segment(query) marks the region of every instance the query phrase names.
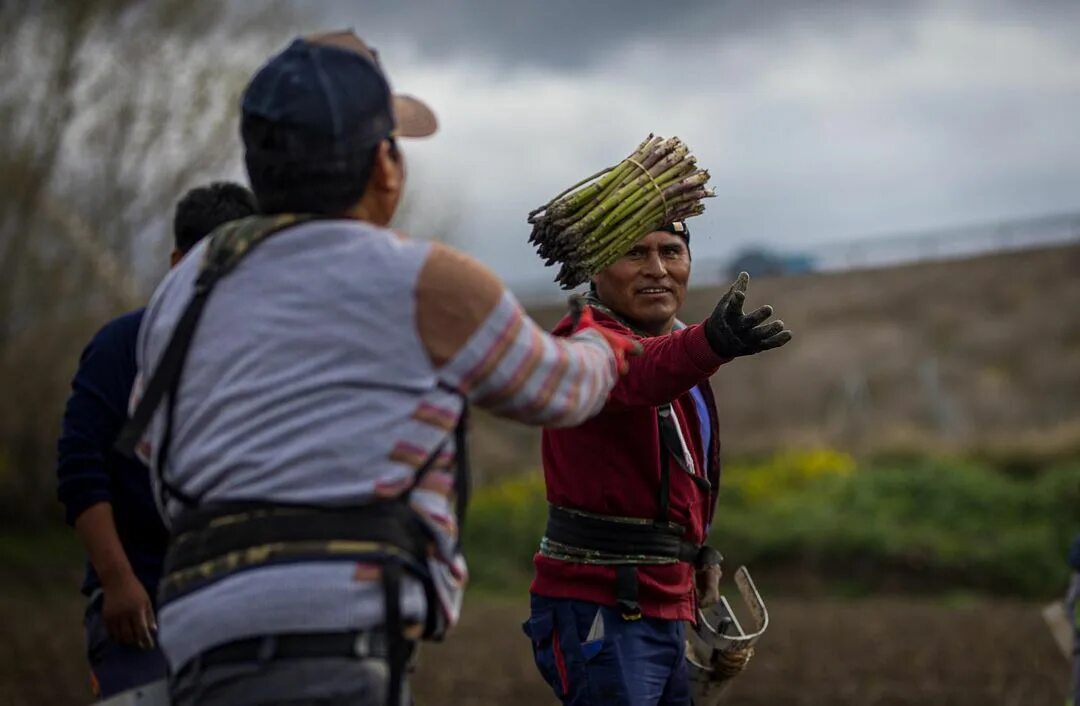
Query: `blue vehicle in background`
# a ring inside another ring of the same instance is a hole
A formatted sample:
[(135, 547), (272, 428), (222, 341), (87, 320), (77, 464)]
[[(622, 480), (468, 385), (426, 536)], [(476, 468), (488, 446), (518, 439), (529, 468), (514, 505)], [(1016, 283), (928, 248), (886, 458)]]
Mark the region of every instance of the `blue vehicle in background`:
[(782, 253), (762, 247), (751, 247), (741, 250), (731, 261), (726, 268), (728, 277), (735, 277), (741, 272), (746, 272), (755, 277), (761, 277), (807, 273), (815, 271), (815, 262), (813, 257), (804, 253)]

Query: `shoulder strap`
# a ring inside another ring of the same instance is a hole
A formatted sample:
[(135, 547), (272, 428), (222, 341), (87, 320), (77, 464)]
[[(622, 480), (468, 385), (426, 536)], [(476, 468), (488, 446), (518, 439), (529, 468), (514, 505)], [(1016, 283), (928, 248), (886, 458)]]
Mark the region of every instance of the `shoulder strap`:
[(465, 519), (471, 491), (471, 475), (467, 445), (468, 420), (469, 406), (468, 400), (463, 398), (463, 408), (457, 425), (455, 429), (455, 446), (456, 458), (454, 486), (458, 529), (458, 548), (460, 552), (464, 534)]
[(293, 225), (314, 218), (292, 214), (273, 216), (254, 216), (230, 222), (220, 227), (210, 235), (204, 261), (195, 284), (194, 295), (183, 312), (134, 412), (123, 428), (114, 446), (119, 453), (132, 458), (136, 446), (165, 396), (178, 385), (184, 363), (207, 299), (217, 281), (234, 269), (245, 256), (259, 244), (275, 234)]

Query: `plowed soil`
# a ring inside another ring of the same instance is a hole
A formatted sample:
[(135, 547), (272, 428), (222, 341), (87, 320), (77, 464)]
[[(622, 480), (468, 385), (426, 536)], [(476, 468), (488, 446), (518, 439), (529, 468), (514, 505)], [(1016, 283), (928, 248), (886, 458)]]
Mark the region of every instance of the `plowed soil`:
[[(1063, 704), (1068, 665), (1051, 640), (1036, 604), (973, 600), (960, 605), (935, 600), (880, 597), (853, 600), (789, 597), (770, 600), (772, 623), (747, 671), (736, 680), (724, 703), (743, 706), (788, 705), (872, 706), (1021, 704), (1035, 706)], [(527, 608), (526, 599), (492, 598), (474, 594), (466, 606), (464, 622), (444, 644), (424, 647), (415, 680), (416, 702), (421, 705), (553, 704), (557, 703), (533, 667), (529, 646), (519, 627)], [(81, 638), (81, 600), (66, 589), (73, 584), (66, 576), (62, 584), (0, 581), (0, 706), (75, 705), (90, 702)]]

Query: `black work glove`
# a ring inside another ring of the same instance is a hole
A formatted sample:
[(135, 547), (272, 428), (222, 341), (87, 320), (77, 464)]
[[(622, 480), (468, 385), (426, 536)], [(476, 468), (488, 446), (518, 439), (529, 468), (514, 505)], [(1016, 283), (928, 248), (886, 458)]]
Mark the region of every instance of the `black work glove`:
[(785, 329), (783, 321), (777, 320), (768, 324), (763, 323), (773, 314), (772, 306), (765, 305), (748, 314), (743, 314), (742, 308), (749, 279), (748, 273), (742, 272), (725, 295), (721, 298), (713, 312), (704, 323), (706, 337), (711, 347), (717, 355), (730, 358), (749, 355), (784, 345), (793, 338), (791, 331)]

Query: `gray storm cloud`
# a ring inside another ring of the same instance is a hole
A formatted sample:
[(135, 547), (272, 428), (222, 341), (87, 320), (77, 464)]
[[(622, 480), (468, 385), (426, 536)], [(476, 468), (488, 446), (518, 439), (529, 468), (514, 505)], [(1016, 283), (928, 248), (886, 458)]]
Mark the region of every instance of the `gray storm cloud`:
[(421, 5), (405, 2), (329, 3), (319, 16), (305, 15), (310, 26), (351, 25), (379, 49), (397, 89), (421, 94), (437, 108), (444, 129), (434, 140), (407, 146), (416, 169), (417, 188), (440, 197), (411, 199), (416, 223), (454, 223), (451, 240), (490, 263), (513, 284), (549, 279), (526, 246), (526, 211), (578, 178), (622, 157), (649, 131), (682, 136), (711, 171), (719, 196), (695, 225), (695, 247), (698, 254), (721, 255), (747, 243), (763, 242), (796, 248), (822, 241), (1077, 208), (1080, 203), (1080, 134), (1073, 126), (1080, 109), (1080, 3), (1060, 0), (880, 3), (846, 2), (522, 3), (465, 0)]

